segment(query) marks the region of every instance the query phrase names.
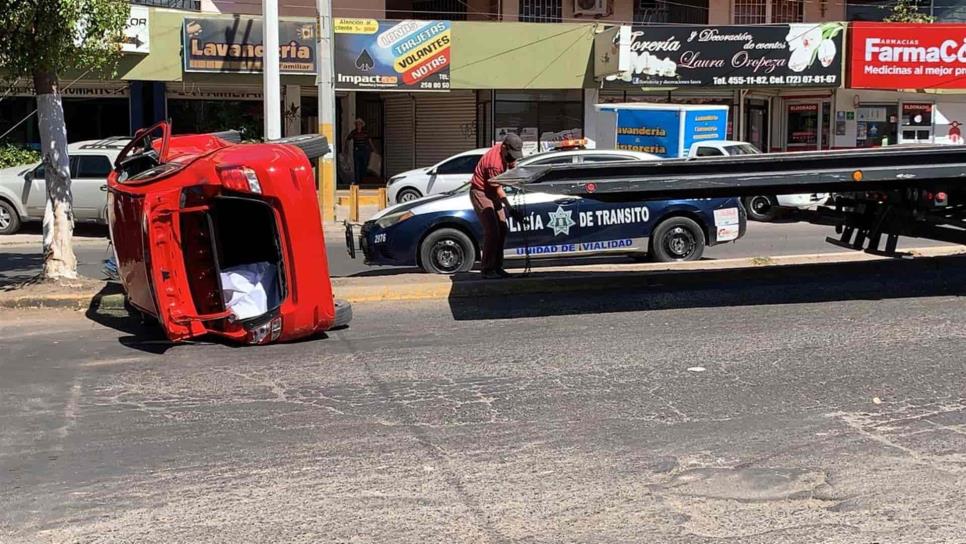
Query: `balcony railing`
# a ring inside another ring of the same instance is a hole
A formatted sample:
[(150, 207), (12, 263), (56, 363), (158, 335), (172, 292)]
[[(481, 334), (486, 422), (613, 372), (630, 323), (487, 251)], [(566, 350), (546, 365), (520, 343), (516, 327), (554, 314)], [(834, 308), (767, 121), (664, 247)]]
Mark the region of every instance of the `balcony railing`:
[(130, 4), (152, 7), (156, 7), (194, 11), (201, 11), (201, 0), (130, 0)]

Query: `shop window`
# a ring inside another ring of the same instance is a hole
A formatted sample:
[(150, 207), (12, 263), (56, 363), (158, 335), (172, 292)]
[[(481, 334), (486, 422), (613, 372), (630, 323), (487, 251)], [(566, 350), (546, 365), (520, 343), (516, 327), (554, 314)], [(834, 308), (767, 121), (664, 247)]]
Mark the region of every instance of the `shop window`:
[(900, 143), (928, 143), (932, 141), (933, 110), (933, 104), (929, 103), (902, 103), (901, 126), (901, 139)]
[(733, 9), (733, 24), (758, 24), (781, 23), (798, 23), (804, 21), (804, 0), (734, 0)]
[(558, 23), (562, 21), (562, 0), (520, 0), (519, 7), (519, 22), (525, 22)]
[(787, 109), (787, 136), (786, 143), (789, 148), (817, 148), (819, 131), (819, 106), (816, 102), (806, 104), (790, 104)]
[(387, 19), (447, 20), (467, 20), (467, 4), (461, 0), (386, 0), (386, 13)]
[(260, 139), (263, 133), (263, 110), (262, 101), (242, 100), (172, 99), (168, 99), (168, 112), (176, 133), (204, 133), (232, 129), (241, 131), (244, 139)]
[(682, 0), (678, 1), (664, 0), (637, 0), (634, 6), (634, 23), (639, 25), (646, 24), (678, 23), (689, 24), (708, 24), (709, 0)]
[(518, 133), (524, 141), (527, 154), (553, 147), (555, 142), (565, 139), (583, 137), (583, 101), (582, 90), (573, 91), (551, 91), (536, 93), (496, 92), (494, 104), (494, 134), (493, 141), (499, 141), (508, 132)]
[(898, 118), (896, 105), (872, 105), (864, 104), (856, 109), (857, 147), (876, 147), (884, 145), (896, 144), (898, 137)]

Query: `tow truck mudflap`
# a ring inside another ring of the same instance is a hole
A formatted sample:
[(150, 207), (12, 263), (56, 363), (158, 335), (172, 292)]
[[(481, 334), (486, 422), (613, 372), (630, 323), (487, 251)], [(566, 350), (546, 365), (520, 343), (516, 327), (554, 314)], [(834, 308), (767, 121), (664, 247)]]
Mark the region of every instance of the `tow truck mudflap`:
[(350, 258), (355, 259), (356, 257), (356, 250), (354, 234), (353, 230), (353, 226), (348, 220), (344, 221), (345, 231), (345, 241), (348, 254)]

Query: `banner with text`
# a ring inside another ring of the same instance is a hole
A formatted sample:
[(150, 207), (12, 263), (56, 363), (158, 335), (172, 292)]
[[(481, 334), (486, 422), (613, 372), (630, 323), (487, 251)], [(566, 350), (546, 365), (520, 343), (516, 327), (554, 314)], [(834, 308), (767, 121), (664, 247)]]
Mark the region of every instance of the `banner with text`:
[(850, 78), (849, 87), (863, 89), (966, 89), (966, 24), (945, 24), (877, 23), (853, 23), (851, 27)]
[[(218, 17), (189, 17), (184, 20), (184, 71), (191, 72), (258, 73), (262, 71), (264, 53), (262, 20), (258, 17), (239, 16), (230, 18)], [(279, 39), (280, 73), (285, 74), (316, 74), (316, 49), (315, 24), (310, 21), (292, 21), (280, 20), (279, 25)]]
[(386, 20), (336, 18), (334, 22), (335, 56), (335, 85), (338, 90), (419, 91), (448, 91), (450, 87), (451, 43), (451, 21), (415, 20), (390, 21)]
[(616, 88), (631, 86), (639, 87), (839, 87), (842, 82), (842, 56), (844, 23), (737, 26), (664, 25), (632, 28), (629, 70), (605, 78), (605, 87)]

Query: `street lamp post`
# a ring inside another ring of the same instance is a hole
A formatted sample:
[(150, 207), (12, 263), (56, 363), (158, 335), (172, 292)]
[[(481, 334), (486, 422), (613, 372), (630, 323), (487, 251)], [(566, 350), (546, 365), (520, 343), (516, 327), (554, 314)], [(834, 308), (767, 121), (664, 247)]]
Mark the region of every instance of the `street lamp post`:
[(320, 159), (318, 167), (319, 185), (319, 204), (323, 221), (335, 221), (336, 176), (334, 156), (339, 148), (339, 142), (335, 141), (334, 133), (335, 99), (333, 80), (333, 24), (331, 0), (317, 0), (318, 18), (318, 34), (317, 61), (318, 71), (317, 78), (318, 92), (319, 132), (327, 138), (331, 151)]
[(264, 136), (266, 140), (273, 140), (281, 138), (281, 109), (278, 31), (279, 27), (278, 12), (278, 0), (262, 0), (263, 20), (263, 96)]

